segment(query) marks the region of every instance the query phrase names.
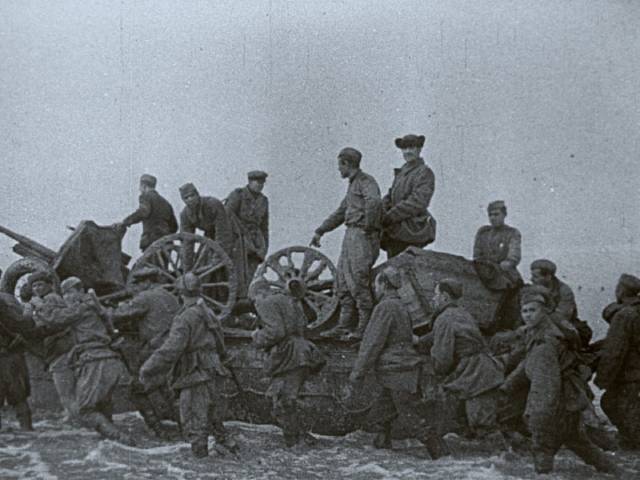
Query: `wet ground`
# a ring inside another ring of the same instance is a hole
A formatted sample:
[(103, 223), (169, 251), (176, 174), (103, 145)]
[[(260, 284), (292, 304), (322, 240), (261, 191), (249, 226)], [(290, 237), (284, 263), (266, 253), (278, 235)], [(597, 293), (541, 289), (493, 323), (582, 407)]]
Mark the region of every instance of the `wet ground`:
[[(285, 449), (278, 429), (271, 426), (230, 422), (226, 425), (242, 446), (242, 451), (237, 458), (229, 454), (223, 456), (216, 451), (211, 440), (212, 453), (206, 460), (196, 461), (191, 457), (189, 445), (182, 442), (173, 444), (156, 441), (147, 433), (140, 417), (131, 413), (114, 416), (116, 423), (128, 429), (140, 440), (140, 447), (128, 447), (102, 439), (91, 431), (65, 425), (59, 413), (36, 413), (33, 433), (19, 432), (13, 418), (5, 413), (0, 439), (0, 478), (4, 480), (15, 479), (69, 480), (78, 479), (171, 479), (180, 480), (203, 479), (320, 479), (348, 478), (366, 480), (381, 479), (535, 479), (546, 478), (576, 480), (615, 477), (598, 474), (567, 451), (561, 451), (556, 460), (556, 470), (553, 475), (539, 476), (535, 474), (529, 456), (497, 451), (493, 445), (464, 441), (456, 437), (447, 437), (454, 450), (453, 457), (431, 462), (420, 444), (405, 440), (395, 441), (393, 451), (376, 450), (371, 445), (372, 435), (360, 432), (341, 437), (319, 437), (319, 445), (313, 448), (299, 446), (292, 450)], [(625, 453), (611, 454), (640, 479), (640, 457)]]

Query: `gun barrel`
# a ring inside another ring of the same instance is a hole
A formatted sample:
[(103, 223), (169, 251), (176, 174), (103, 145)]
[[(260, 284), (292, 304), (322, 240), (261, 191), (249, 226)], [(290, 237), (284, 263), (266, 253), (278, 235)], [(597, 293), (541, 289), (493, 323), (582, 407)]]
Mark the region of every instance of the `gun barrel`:
[(55, 258), (56, 252), (37, 242), (25, 236), (19, 234), (5, 227), (0, 225), (0, 233), (1, 233), (14, 240), (28, 249), (51, 261)]

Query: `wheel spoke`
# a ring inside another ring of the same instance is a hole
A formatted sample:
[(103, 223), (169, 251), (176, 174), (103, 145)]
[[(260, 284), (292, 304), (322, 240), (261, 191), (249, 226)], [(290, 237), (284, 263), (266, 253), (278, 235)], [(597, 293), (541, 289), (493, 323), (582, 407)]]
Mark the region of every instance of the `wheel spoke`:
[(143, 264), (149, 267), (154, 268), (156, 271), (172, 281), (173, 282), (175, 282), (176, 278), (164, 269), (158, 269), (158, 266), (153, 264), (148, 261), (147, 261)]
[(316, 292), (321, 292), (327, 290), (333, 290), (335, 282), (333, 279), (329, 279), (325, 280), (318, 280), (307, 283), (306, 286), (307, 290), (310, 290)]
[(271, 286), (275, 287), (279, 289), (285, 289), (286, 287), (285, 283), (283, 282), (277, 281), (273, 281), (267, 280), (268, 285)]
[(201, 287), (204, 288), (216, 288), (223, 287), (229, 289), (230, 287), (229, 283), (227, 282), (212, 282), (208, 283), (202, 283)]
[(295, 272), (295, 265), (292, 258), (292, 251), (290, 250), (288, 250), (286, 256), (288, 265), (291, 270)]
[(313, 263), (315, 259), (310, 253), (306, 252), (305, 251), (303, 262), (300, 271), (300, 276), (304, 279), (305, 279), (309, 269)]
[(321, 309), (315, 302), (311, 301), (307, 298), (303, 299), (306, 305), (313, 310), (315, 314), (317, 319), (321, 318), (322, 314), (322, 310)]
[(208, 250), (208, 246), (204, 244), (200, 244), (198, 251), (196, 255), (196, 259), (192, 268), (195, 271), (199, 267), (201, 262), (206, 256), (205, 252), (209, 251)]
[(286, 275), (282, 268), (281, 264), (277, 261), (271, 261), (267, 263), (267, 266), (271, 268), (278, 276), (280, 280), (285, 281), (286, 281)]
[(164, 270), (168, 270), (167, 265), (163, 256), (164, 251), (162, 250), (157, 250), (156, 253), (156, 257), (159, 263), (159, 266)]
[(314, 301), (317, 301), (322, 304), (326, 303), (331, 301), (332, 297), (328, 295), (321, 293), (315, 292), (308, 290), (307, 289), (306, 294), (314, 298)]
[(195, 271), (194, 273), (201, 279), (212, 273), (217, 271), (226, 267), (225, 263), (221, 263), (210, 267), (205, 270), (201, 272), (199, 272)]
[(206, 300), (209, 305), (217, 307), (221, 312), (225, 309), (226, 305), (216, 300), (209, 296), (202, 294), (202, 298)]
[(317, 280), (323, 272), (327, 266), (327, 263), (323, 260), (321, 260), (321, 262), (319, 266), (311, 272), (310, 272), (306, 278), (306, 282), (310, 282), (314, 280)]

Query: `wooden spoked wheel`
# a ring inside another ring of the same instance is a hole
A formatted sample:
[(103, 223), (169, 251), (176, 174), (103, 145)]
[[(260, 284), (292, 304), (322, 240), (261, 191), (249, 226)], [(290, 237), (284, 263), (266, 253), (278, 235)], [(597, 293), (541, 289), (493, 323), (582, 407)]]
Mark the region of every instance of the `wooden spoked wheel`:
[(288, 281), (294, 279), (301, 280), (304, 284), (304, 297), (302, 301), (303, 309), (307, 318), (309, 329), (315, 329), (321, 326), (331, 318), (338, 306), (337, 289), (337, 271), (331, 261), (324, 255), (318, 251), (308, 247), (300, 246), (293, 246), (278, 251), (271, 255), (261, 264), (256, 273), (255, 278), (262, 278), (268, 281), (273, 290), (286, 290)]
[(191, 271), (199, 277), (202, 283), (202, 296), (208, 305), (219, 318), (223, 318), (229, 315), (235, 303), (238, 287), (235, 267), (231, 259), (222, 248), (219, 243), (203, 236), (186, 233), (177, 233), (163, 237), (152, 244), (135, 263), (128, 277), (128, 283), (133, 284), (136, 270), (144, 268), (154, 268), (159, 272), (158, 281), (163, 287), (175, 295), (179, 294), (176, 283), (185, 273)]

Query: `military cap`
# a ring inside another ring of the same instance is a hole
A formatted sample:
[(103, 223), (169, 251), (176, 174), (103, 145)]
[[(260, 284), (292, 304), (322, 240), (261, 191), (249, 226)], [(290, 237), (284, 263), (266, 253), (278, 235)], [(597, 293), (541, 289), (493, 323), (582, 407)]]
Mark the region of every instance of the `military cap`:
[(395, 143), (396, 147), (401, 149), (404, 148), (408, 148), (415, 147), (422, 148), (425, 142), (425, 136), (421, 135), (419, 136), (412, 134), (408, 134), (401, 138), (396, 138)]
[(506, 205), (504, 201), (502, 200), (497, 200), (489, 203), (488, 208), (487, 206), (487, 211), (490, 212), (493, 210), (501, 210), (506, 212)]
[(362, 156), (361, 152), (354, 148), (350, 147), (344, 147), (338, 154), (338, 158), (350, 160), (359, 163), (361, 160)]
[(143, 267), (133, 271), (132, 276), (134, 280), (140, 280), (151, 277), (155, 277), (159, 274), (159, 270), (155, 268), (149, 267)]
[(65, 294), (73, 288), (80, 286), (81, 288), (83, 285), (82, 281), (77, 277), (73, 276), (66, 279), (61, 283), (60, 288), (63, 295)]
[(527, 296), (541, 296), (544, 300), (540, 303), (543, 303), (548, 306), (551, 302), (551, 291), (546, 287), (542, 285), (528, 284), (523, 286), (521, 290), (521, 304), (523, 298)]
[(618, 283), (624, 287), (630, 294), (635, 295), (640, 293), (640, 278), (626, 273), (620, 276)]
[(155, 176), (148, 174), (142, 174), (140, 178), (140, 183), (143, 184), (147, 185), (153, 188), (155, 188), (157, 184), (157, 179)]
[(463, 286), (461, 282), (455, 279), (449, 278), (439, 280), (438, 284), (440, 291), (448, 293), (453, 299), (458, 299), (462, 297), (463, 293)]
[(538, 303), (546, 307), (547, 303), (545, 296), (541, 293), (537, 293), (534, 291), (523, 293), (520, 298), (520, 302), (521, 306), (531, 303)]
[(253, 171), (248, 172), (247, 177), (248, 175), (248, 180), (266, 180), (266, 179), (268, 175), (265, 171), (255, 170)]
[(379, 275), (386, 281), (388, 285), (395, 289), (399, 289), (402, 285), (402, 277), (400, 272), (395, 266), (388, 265), (382, 269)]
[(549, 260), (545, 259), (538, 259), (531, 263), (530, 268), (532, 270), (539, 270), (543, 272), (548, 273), (555, 275), (557, 267), (556, 267), (555, 263)]
[(44, 271), (39, 271), (34, 272), (30, 275), (28, 281), (30, 285), (32, 285), (37, 282), (39, 281), (44, 282), (49, 284), (53, 284), (53, 280), (50, 274)]
[(179, 191), (182, 197), (195, 193), (195, 194), (199, 194), (198, 190), (197, 189), (193, 183), (186, 183), (179, 188)]
[(198, 276), (191, 272), (187, 272), (187, 273), (178, 279), (177, 284), (178, 289), (181, 293), (189, 295), (194, 296), (200, 293), (201, 289), (201, 282)]

